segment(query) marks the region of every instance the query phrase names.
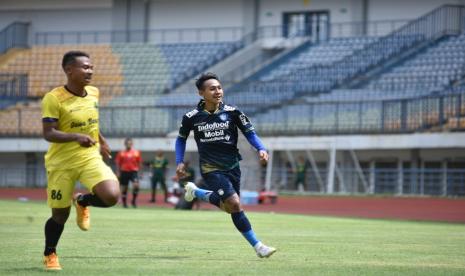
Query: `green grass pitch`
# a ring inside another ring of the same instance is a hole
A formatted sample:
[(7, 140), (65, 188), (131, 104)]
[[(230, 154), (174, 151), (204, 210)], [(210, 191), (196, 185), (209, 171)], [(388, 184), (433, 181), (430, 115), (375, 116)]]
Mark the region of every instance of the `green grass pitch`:
[[(234, 227), (228, 215), (217, 211), (177, 211), (169, 209), (125, 209), (115, 207), (108, 209), (92, 209), (92, 225), (90, 231), (82, 232), (75, 224), (75, 215), (73, 210), (60, 241), (58, 251), (63, 270), (60, 274), (69, 275), (292, 275), (465, 275), (465, 224), (456, 224), (357, 219), (349, 219), (261, 213), (247, 213), (259, 237), (265, 242), (278, 248), (278, 252), (269, 259), (259, 259)], [(43, 227), (50, 211), (44, 202), (25, 202), (0, 200), (0, 275), (34, 275), (45, 274), (41, 263), (44, 240)]]

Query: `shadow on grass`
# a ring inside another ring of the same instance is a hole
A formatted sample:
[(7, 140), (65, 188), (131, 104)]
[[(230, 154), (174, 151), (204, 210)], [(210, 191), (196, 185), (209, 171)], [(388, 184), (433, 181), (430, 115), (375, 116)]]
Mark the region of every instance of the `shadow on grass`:
[(165, 256), (145, 255), (127, 255), (123, 256), (67, 256), (62, 258), (71, 259), (161, 259), (174, 260), (187, 259), (191, 257), (181, 256)]
[[(6, 275), (17, 274), (21, 274), (26, 275), (30, 273), (35, 273), (40, 272), (47, 273), (42, 266), (37, 266), (35, 267), (24, 267), (12, 268), (8, 269), (0, 270), (0, 274)], [(1, 273), (4, 272), (5, 272), (5, 274)]]

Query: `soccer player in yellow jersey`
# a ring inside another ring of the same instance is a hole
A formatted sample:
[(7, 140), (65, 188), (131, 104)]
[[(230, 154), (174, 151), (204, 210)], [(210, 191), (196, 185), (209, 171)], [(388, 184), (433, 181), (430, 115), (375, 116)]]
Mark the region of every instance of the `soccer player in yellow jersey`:
[[(56, 247), (70, 213), (71, 201), (75, 206), (77, 214), (77, 224), (84, 232), (90, 228), (89, 206), (104, 207), (109, 207), (116, 204), (120, 195), (119, 184), (115, 175), (109, 167), (103, 161), (102, 156), (110, 158), (110, 150), (104, 138), (99, 131), (99, 119), (98, 104), (99, 90), (95, 87), (89, 85), (93, 72), (93, 66), (88, 54), (80, 51), (70, 51), (63, 56), (62, 67), (67, 77), (67, 84), (54, 89), (45, 95), (42, 102), (43, 137), (51, 144), (45, 156), (45, 165), (47, 173), (47, 201), (52, 210), (52, 215), (45, 224), (45, 239), (44, 262), (45, 270), (61, 270), (56, 251)], [(73, 197), (75, 181), (79, 181), (91, 192), (86, 194), (77, 194)]]

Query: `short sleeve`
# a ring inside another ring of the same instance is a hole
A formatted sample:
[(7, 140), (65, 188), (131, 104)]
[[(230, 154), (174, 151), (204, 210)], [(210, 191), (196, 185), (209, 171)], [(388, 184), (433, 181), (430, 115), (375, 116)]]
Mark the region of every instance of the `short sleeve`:
[(185, 115), (184, 114), (182, 121), (179, 131), (179, 136), (185, 139), (187, 139), (189, 135), (192, 128), (191, 125), (191, 121), (189, 117)]
[(42, 101), (42, 118), (50, 118), (59, 119), (60, 114), (59, 109), (60, 105), (57, 98), (53, 95), (51, 93), (47, 93), (44, 97)]
[(234, 119), (236, 124), (243, 134), (244, 133), (248, 133), (246, 132), (254, 131), (254, 128), (248, 117), (242, 112), (236, 109), (234, 112)]

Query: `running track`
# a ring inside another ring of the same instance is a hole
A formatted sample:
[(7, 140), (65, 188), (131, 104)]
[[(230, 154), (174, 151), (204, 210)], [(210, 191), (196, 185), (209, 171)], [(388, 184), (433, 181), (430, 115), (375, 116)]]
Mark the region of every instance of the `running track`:
[[(267, 203), (260, 205), (249, 205), (243, 207), (249, 211), (268, 212), (309, 215), (344, 217), (411, 220), (434, 221), (465, 223), (465, 199), (436, 198), (424, 197), (419, 198), (399, 197), (323, 196), (305, 196), (298, 197), (280, 196), (276, 204)], [(45, 189), (4, 188), (0, 190), (0, 199), (17, 199), (22, 197), (31, 200), (45, 200), (46, 196)], [(148, 203), (149, 193), (144, 193), (139, 196), (138, 205), (145, 206), (172, 208), (172, 205), (163, 202), (161, 197), (157, 198), (157, 204)], [(208, 204), (201, 204), (200, 209), (215, 209)]]

